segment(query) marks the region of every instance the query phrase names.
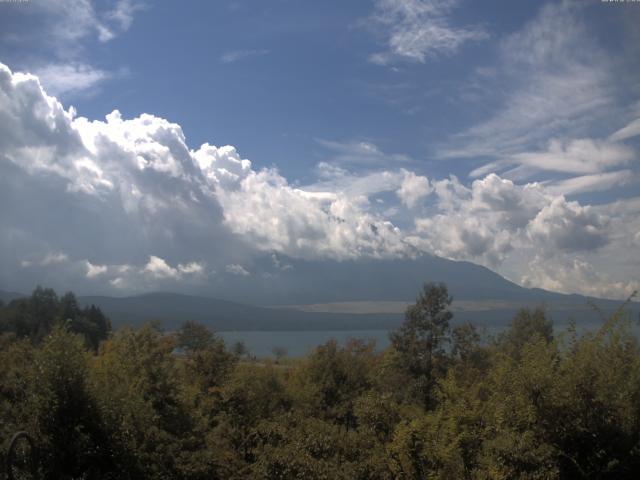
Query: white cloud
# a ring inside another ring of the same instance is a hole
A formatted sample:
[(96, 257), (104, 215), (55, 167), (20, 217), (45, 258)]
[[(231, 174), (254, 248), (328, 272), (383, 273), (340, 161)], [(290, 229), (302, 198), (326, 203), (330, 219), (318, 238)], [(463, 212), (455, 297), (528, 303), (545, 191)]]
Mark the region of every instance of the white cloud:
[(400, 59), (417, 62), (424, 62), (429, 58), (434, 56), (455, 53), (464, 43), (482, 40), (488, 36), (483, 29), (477, 26), (453, 26), (449, 14), (458, 2), (454, 0), (435, 1), (431, 0), (375, 0), (375, 12), (368, 21), (373, 27), (385, 29), (385, 35), (386, 50), (374, 54), (369, 58), (374, 64), (387, 65)]
[(408, 248), (402, 241), (400, 231), (394, 225), (374, 213), (368, 211), (368, 200), (363, 197), (356, 198), (343, 194), (331, 192), (314, 192), (292, 187), (276, 170), (267, 169), (256, 172), (252, 171), (233, 189), (226, 189), (220, 184), (217, 196), (224, 210), (225, 222), (233, 232), (247, 239), (259, 250), (280, 252), (294, 257), (317, 258), (352, 258), (362, 256), (399, 256)]
[[(202, 264), (197, 262), (192, 262), (185, 264), (179, 264), (175, 267), (170, 266), (164, 259), (153, 255), (151, 255), (146, 265), (142, 268), (141, 272), (150, 276), (155, 279), (167, 279), (178, 280), (183, 279), (185, 275), (199, 276), (203, 274), (204, 268)], [(131, 270), (130, 266), (125, 266), (124, 270), (120, 265), (120, 273), (126, 272)]]
[[(640, 200), (590, 207), (562, 198), (558, 189), (588, 189), (598, 181), (618, 181), (624, 170), (614, 179), (583, 176), (546, 186), (539, 183), (520, 184), (492, 173), (465, 185), (455, 177), (435, 181), (392, 164), (393, 168), (354, 172), (329, 163), (319, 164), (320, 182), (306, 187), (291, 183), (275, 169), (256, 169), (231, 146), (217, 147), (207, 143), (191, 151), (179, 125), (146, 113), (128, 120), (115, 110), (103, 120), (87, 120), (44, 93), (36, 77), (15, 73), (0, 65), (0, 189), (2, 193), (0, 235), (0, 281), (8, 285), (19, 277), (30, 287), (42, 279), (54, 278), (71, 288), (87, 284), (130, 291), (207, 284), (213, 271), (263, 273), (251, 259), (267, 256), (280, 271), (288, 267), (282, 258), (335, 259), (408, 257), (425, 251), (450, 258), (470, 260), (507, 272), (517, 263), (523, 270), (535, 257), (538, 271), (548, 274), (575, 254), (594, 269), (611, 272), (611, 284), (621, 286), (633, 281), (639, 244)], [(527, 277), (532, 285), (550, 284), (548, 278), (534, 272)], [(604, 169), (620, 162), (608, 159), (596, 167)], [(618, 258), (624, 259), (608, 268), (605, 261)], [(401, 228), (390, 220), (392, 216), (407, 226)], [(419, 208), (419, 218), (405, 206)], [(568, 279), (554, 277), (573, 289)]]
[(197, 262), (191, 262), (187, 264), (178, 264), (178, 271), (182, 274), (187, 274), (198, 275), (204, 273), (204, 268), (202, 264)]
[(556, 139), (550, 140), (547, 151), (519, 153), (512, 155), (507, 161), (531, 167), (535, 169), (553, 171), (583, 174), (602, 172), (616, 166), (628, 164), (635, 156), (632, 149), (624, 145), (584, 138), (563, 142)]
[(637, 175), (631, 170), (625, 169), (612, 172), (592, 174), (573, 177), (568, 179), (551, 182), (545, 185), (548, 191), (555, 195), (571, 195), (579, 193), (602, 191), (607, 191), (616, 186), (626, 185), (637, 180)]
[(410, 241), (420, 250), (431, 251), (437, 255), (458, 260), (468, 259), (494, 267), (499, 265), (513, 248), (512, 233), (484, 222), (478, 218), (460, 212), (453, 215), (438, 214), (431, 217), (415, 219), (417, 236), (410, 237)]
[[(85, 94), (101, 82), (118, 77), (122, 69), (112, 72), (92, 65), (87, 53), (87, 45), (96, 40), (103, 43), (111, 41), (131, 27), (135, 13), (143, 8), (140, 2), (132, 0), (108, 0), (97, 2), (90, 0), (48, 0), (44, 1), (31, 1), (23, 8), (9, 9), (8, 14), (0, 18), (0, 30), (7, 47), (5, 51), (5, 61), (10, 62), (15, 68), (25, 69), (38, 74), (50, 94), (70, 97), (79, 93)], [(25, 50), (32, 53), (24, 55)]]
[(35, 70), (41, 83), (51, 95), (63, 95), (72, 92), (78, 92), (90, 90), (102, 82), (110, 78), (112, 74), (103, 70), (98, 69), (85, 64), (50, 64)]
[(119, 289), (127, 289), (133, 291), (144, 291), (150, 288), (157, 288), (167, 282), (196, 283), (206, 279), (205, 264), (197, 262), (179, 263), (174, 267), (161, 257), (150, 255), (146, 263), (138, 266), (126, 264), (94, 265), (89, 260), (71, 262), (75, 265), (84, 265), (86, 270), (86, 277), (95, 280), (100, 279)]
[(581, 258), (571, 257), (565, 257), (561, 259), (554, 258), (553, 263), (544, 257), (536, 256), (527, 266), (526, 272), (521, 279), (522, 284), (529, 287), (536, 287), (569, 294), (576, 293), (602, 298), (626, 298), (634, 292), (640, 290), (640, 282), (636, 280), (622, 281), (615, 281), (609, 273), (599, 271), (589, 262)]
[(640, 135), (640, 118), (633, 121), (627, 125), (613, 133), (609, 138), (612, 141), (620, 141), (635, 137)]
[(366, 173), (362, 172), (353, 172), (322, 162), (316, 167), (321, 180), (313, 184), (304, 186), (298, 189), (300, 193), (308, 198), (331, 200), (335, 200), (339, 193), (361, 203), (370, 197), (379, 193), (397, 191), (401, 186), (405, 178), (405, 169), (400, 169), (399, 171), (379, 170)]
[(551, 203), (542, 208), (528, 226), (528, 232), (532, 239), (538, 242), (550, 251), (571, 251), (592, 250), (604, 246), (608, 241), (608, 218), (596, 212), (588, 206), (584, 207), (576, 202), (568, 202), (561, 196), (553, 199)]
[(440, 212), (415, 219), (415, 234), (408, 239), (418, 249), (430, 251), (447, 258), (472, 260), (496, 268), (513, 255), (519, 256), (525, 252), (543, 254), (550, 258), (552, 254), (564, 252), (568, 254), (583, 251), (594, 251), (609, 244), (612, 240), (609, 234), (610, 215), (575, 202), (567, 202), (564, 197), (554, 195), (539, 183), (518, 185), (492, 174), (473, 182), (470, 188), (463, 187), (456, 179), (434, 182)]
[(384, 152), (374, 143), (367, 141), (361, 141), (341, 142), (319, 139), (315, 140), (321, 145), (334, 153), (330, 158), (330, 162), (334, 164), (369, 166), (387, 166), (391, 163), (406, 163), (414, 161), (408, 155), (397, 153), (388, 153)]
[(470, 188), (465, 187), (455, 178), (433, 182), (434, 188), (440, 213), (415, 219), (416, 235), (409, 238), (411, 243), (421, 250), (431, 251), (441, 256), (456, 259), (468, 259), (488, 265), (494, 268), (501, 264), (507, 257), (523, 240), (523, 233), (526, 226), (551, 199), (539, 184), (530, 184), (519, 186), (492, 173), (482, 180), (475, 180)]
[(103, 265), (95, 265), (88, 261), (86, 261), (87, 272), (86, 273), (87, 278), (94, 278), (107, 272), (108, 268), (107, 266)]
[(432, 192), (432, 188), (427, 177), (417, 175), (414, 173), (403, 169), (404, 178), (400, 187), (396, 193), (403, 203), (410, 208), (414, 208), (418, 203), (422, 199)]
[(43, 257), (38, 260), (25, 260), (21, 261), (20, 265), (25, 268), (36, 266), (43, 266), (41, 267), (56, 265), (65, 263), (69, 261), (69, 257), (65, 254), (61, 252), (47, 252)]
[(249, 276), (250, 274), (244, 267), (238, 264), (231, 264), (226, 266), (226, 271), (231, 274), (236, 275), (245, 276)]
[[(486, 100), (496, 105), (494, 112), (488, 118), (453, 136), (439, 152), (443, 158), (464, 157), (488, 157), (499, 161), (475, 172), (477, 176), (496, 171), (511, 164), (513, 155), (537, 151), (554, 138), (586, 138), (592, 135), (594, 126), (600, 130), (617, 116), (615, 96), (617, 81), (614, 62), (598, 45), (583, 20), (583, 10), (578, 2), (558, 2), (544, 5), (534, 19), (502, 41), (498, 63), (495, 67), (496, 74), (485, 80), (491, 82), (490, 95)], [(597, 149), (603, 147), (596, 142), (588, 147)], [(559, 144), (560, 148), (565, 150), (573, 146)], [(580, 142), (572, 148), (581, 148)], [(522, 161), (533, 160), (525, 156)], [(474, 81), (484, 81), (480, 77)]]
[(141, 3), (130, 0), (118, 0), (112, 10), (108, 11), (105, 15), (108, 19), (112, 20), (117, 23), (122, 31), (126, 31), (131, 27), (134, 18), (135, 12), (143, 9), (143, 5)]
[(137, 3), (127, 0), (108, 1), (102, 4), (100, 9), (91, 0), (50, 0), (43, 2), (36, 2), (30, 9), (30, 14), (38, 16), (41, 21), (44, 37), (49, 39), (54, 45), (62, 56), (67, 56), (78, 49), (78, 42), (87, 37), (94, 37), (103, 42), (110, 41), (120, 33), (127, 30), (132, 24), (134, 12), (142, 7)]
[(160, 279), (167, 278), (171, 278), (175, 279), (179, 277), (179, 271), (176, 269), (168, 265), (164, 259), (152, 255), (144, 268), (144, 272), (148, 273), (152, 276)]
[(48, 266), (48, 265), (64, 263), (68, 261), (68, 256), (63, 253), (60, 252), (56, 253), (48, 253), (40, 263), (43, 266)]

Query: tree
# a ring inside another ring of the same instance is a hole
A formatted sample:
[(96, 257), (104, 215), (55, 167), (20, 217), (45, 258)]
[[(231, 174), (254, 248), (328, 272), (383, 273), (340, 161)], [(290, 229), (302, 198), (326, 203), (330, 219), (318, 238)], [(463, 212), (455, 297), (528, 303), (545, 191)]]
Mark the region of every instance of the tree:
[(19, 338), (29, 338), (33, 343), (38, 344), (51, 332), (55, 324), (64, 324), (69, 332), (82, 334), (88, 346), (97, 352), (100, 342), (107, 338), (111, 330), (111, 325), (109, 320), (98, 307), (93, 305), (81, 309), (74, 294), (69, 292), (58, 298), (55, 291), (38, 286), (30, 297), (13, 300), (9, 305), (4, 308), (0, 309), (0, 331), (9, 331)]
[(548, 343), (553, 340), (553, 325), (551, 321), (546, 318), (546, 313), (543, 307), (536, 307), (533, 311), (528, 308), (523, 308), (518, 311), (513, 320), (508, 330), (498, 337), (498, 345), (506, 354), (516, 357), (520, 355), (520, 352), (526, 343), (541, 339)]
[(415, 304), (407, 308), (404, 322), (400, 329), (391, 334), (392, 347), (398, 352), (401, 365), (416, 380), (415, 388), (426, 409), (431, 405), (431, 391), (434, 384), (434, 368), (443, 356), (445, 343), (449, 342), (449, 322), (453, 316), (449, 308), (452, 300), (444, 283), (426, 283)]
[(350, 339), (342, 349), (333, 338), (317, 348), (296, 371), (291, 383), (292, 396), (296, 398), (305, 414), (311, 416), (317, 416), (329, 421), (351, 428), (355, 425), (354, 403), (357, 398), (371, 387), (371, 370), (373, 366), (374, 344), (360, 340)]
[(451, 352), (453, 357), (463, 362), (468, 360), (478, 349), (480, 341), (480, 335), (474, 325), (470, 323), (464, 323), (466, 324), (456, 326), (452, 331), (453, 343)]
[(240, 341), (236, 341), (238, 342), (235, 342), (232, 348), (233, 354), (239, 359), (248, 355), (249, 351), (244, 342)]
[(272, 352), (275, 358), (276, 363), (278, 363), (284, 358), (287, 356), (287, 349), (283, 347), (279, 346), (277, 346), (272, 349)]
[(203, 350), (212, 345), (215, 341), (215, 335), (205, 326), (193, 321), (185, 321), (177, 333), (177, 347), (185, 349), (188, 352), (194, 352)]
[(87, 380), (90, 363), (90, 358), (85, 348), (82, 337), (69, 332), (65, 327), (59, 325), (54, 327), (35, 355), (33, 370), (29, 379), (31, 390), (27, 403), (32, 415), (32, 426), (38, 446), (39, 454), (44, 471), (42, 478), (49, 479), (72, 478), (103, 478), (104, 473), (112, 470), (114, 458), (109, 440)]

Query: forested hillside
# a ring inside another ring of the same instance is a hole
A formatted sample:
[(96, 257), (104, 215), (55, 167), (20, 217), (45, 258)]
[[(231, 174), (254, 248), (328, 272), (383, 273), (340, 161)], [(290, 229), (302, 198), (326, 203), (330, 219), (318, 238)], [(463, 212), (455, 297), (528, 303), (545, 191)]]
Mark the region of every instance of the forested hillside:
[(197, 323), (187, 322), (176, 332), (166, 333), (156, 324), (110, 332), (108, 320), (95, 308), (78, 309), (70, 293), (59, 298), (50, 290), (39, 289), (28, 299), (15, 300), (0, 309), (0, 446), (2, 466), (12, 433), (24, 430), (36, 441), (39, 478), (147, 479), (299, 479), (610, 478), (636, 478), (640, 467), (640, 347), (630, 331), (631, 320), (623, 308), (604, 320), (598, 330), (579, 336), (571, 328), (556, 337), (543, 309), (519, 311), (506, 331), (496, 338), (483, 338), (471, 324), (451, 328), (450, 297), (444, 284), (427, 284), (412, 307), (408, 308), (403, 326), (392, 334), (390, 347), (379, 353), (372, 344), (354, 339), (343, 347), (332, 341), (318, 347), (306, 359), (252, 360), (240, 346), (228, 347), (215, 334)]

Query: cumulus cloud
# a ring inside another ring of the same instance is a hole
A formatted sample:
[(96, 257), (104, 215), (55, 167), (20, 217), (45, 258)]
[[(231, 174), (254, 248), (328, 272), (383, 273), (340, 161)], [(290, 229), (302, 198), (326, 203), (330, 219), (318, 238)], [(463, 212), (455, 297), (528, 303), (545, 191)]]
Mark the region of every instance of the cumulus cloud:
[[(262, 273), (251, 260), (261, 256), (283, 273), (289, 268), (286, 257), (309, 259), (354, 259), (364, 257), (405, 257), (427, 252), (455, 259), (472, 260), (498, 269), (516, 255), (551, 259), (547, 265), (537, 262), (539, 272), (577, 252), (590, 263), (594, 255), (616, 255), (611, 249), (637, 251), (638, 211), (628, 203), (591, 208), (557, 195), (553, 189), (537, 183), (520, 184), (492, 173), (465, 185), (455, 177), (434, 180), (403, 168), (351, 172), (343, 165), (325, 163), (318, 165), (319, 182), (305, 186), (290, 183), (276, 168), (257, 169), (233, 147), (207, 144), (191, 150), (179, 125), (147, 113), (127, 120), (116, 110), (101, 120), (86, 119), (44, 92), (36, 76), (14, 73), (0, 64), (0, 205), (3, 221), (0, 225), (0, 283), (26, 289), (39, 282), (63, 282), (64, 288), (133, 291), (206, 285), (220, 271), (240, 276)], [(542, 273), (527, 277), (530, 283), (549, 284)], [(391, 215), (405, 222), (403, 229), (390, 220)], [(633, 275), (625, 270), (627, 280)]]
[[(150, 115), (124, 121), (118, 112), (108, 115), (105, 121), (90, 121), (76, 115), (73, 109), (66, 110), (56, 99), (45, 94), (36, 77), (11, 72), (4, 66), (0, 66), (0, 180), (5, 224), (0, 227), (5, 247), (27, 258), (37, 252), (61, 251), (72, 252), (79, 258), (90, 258), (93, 265), (140, 264), (152, 253), (193, 270), (192, 262), (206, 261), (212, 254), (212, 247), (227, 254), (244, 249), (242, 240), (232, 240), (232, 234), (223, 224), (222, 211), (210, 183), (191, 155), (179, 126)], [(3, 264), (10, 262), (10, 258), (4, 258)], [(88, 268), (83, 265), (83, 276)]]
[(591, 250), (601, 247), (607, 243), (608, 239), (607, 228), (608, 218), (595, 212), (589, 207), (584, 207), (576, 202), (568, 202), (561, 196), (553, 199), (551, 203), (542, 208), (528, 226), (528, 233), (535, 240), (553, 250), (572, 251)]
[(488, 36), (480, 26), (453, 26), (449, 14), (458, 3), (454, 0), (441, 1), (427, 0), (376, 0), (374, 13), (369, 20), (369, 24), (385, 31), (385, 42), (387, 47), (384, 51), (373, 54), (369, 59), (375, 64), (386, 65), (398, 60), (405, 60), (424, 63), (430, 57), (455, 53), (464, 43), (482, 40)]
[(571, 257), (554, 258), (554, 263), (543, 257), (537, 256), (528, 263), (526, 272), (521, 279), (522, 284), (529, 287), (536, 287), (569, 294), (576, 293), (601, 298), (626, 298), (634, 292), (640, 290), (640, 282), (633, 279), (626, 281), (615, 281), (608, 272), (599, 271), (590, 263), (582, 258)]
[(266, 169), (257, 172), (252, 170), (238, 184), (235, 189), (219, 189), (217, 196), (224, 210), (225, 222), (233, 232), (247, 238), (259, 250), (281, 252), (294, 257), (315, 258), (353, 258), (361, 256), (398, 256), (403, 254), (407, 247), (404, 243), (399, 229), (376, 213), (368, 211), (366, 198), (357, 199), (338, 193), (308, 192), (291, 186), (276, 170)]
[(107, 272), (108, 268), (104, 265), (95, 265), (90, 262), (87, 259), (86, 264), (87, 270), (86, 274), (87, 278), (94, 278)]
[(179, 274), (178, 270), (174, 268), (169, 266), (164, 259), (151, 255), (149, 261), (144, 268), (145, 272), (156, 278), (177, 278)]
[[(153, 278), (160, 279), (180, 279), (185, 275), (195, 275), (202, 274), (204, 269), (202, 265), (196, 262), (191, 262), (187, 264), (179, 264), (175, 267), (170, 266), (164, 259), (153, 255), (151, 255), (147, 263), (142, 270), (144, 273), (149, 275)], [(131, 269), (127, 268), (123, 269), (121, 265), (118, 270), (123, 271), (127, 271)]]
[(463, 186), (456, 179), (444, 180), (435, 183), (435, 191), (439, 199), (441, 213), (415, 220), (417, 236), (410, 237), (413, 244), (422, 249), (430, 250), (441, 256), (457, 259), (470, 259), (495, 267), (502, 263), (515, 248), (526, 248), (541, 252), (571, 252), (594, 250), (607, 244), (610, 240), (608, 235), (609, 217), (577, 202), (569, 202), (562, 196), (555, 196), (538, 183), (518, 185), (495, 174), (491, 174), (483, 179), (475, 180), (469, 189)]
[(469, 259), (495, 267), (499, 265), (513, 248), (511, 232), (497, 228), (471, 216), (460, 212), (452, 216), (441, 214), (426, 218), (418, 218), (415, 222), (418, 235), (410, 238), (413, 244), (421, 250), (432, 251), (437, 255), (458, 260)]
[(431, 193), (432, 189), (427, 177), (417, 175), (414, 173), (403, 169), (404, 178), (400, 187), (396, 192), (398, 196), (404, 204), (410, 208), (415, 207), (419, 201)]
[(470, 188), (463, 186), (456, 177), (434, 182), (434, 191), (437, 197), (438, 208), (442, 212), (415, 219), (416, 232), (418, 235), (410, 237), (411, 242), (419, 248), (453, 259), (469, 259), (495, 267), (504, 261), (507, 255), (521, 242), (524, 229), (550, 199), (548, 195), (539, 184), (530, 184), (519, 186), (494, 174), (490, 174), (486, 178), (474, 181)]
[[(91, 265), (143, 265), (147, 275), (158, 280), (178, 279), (181, 273), (199, 270), (198, 264), (206, 262), (214, 266), (235, 255), (246, 256), (254, 252), (278, 252), (295, 257), (332, 258), (352, 258), (363, 255), (380, 256), (403, 254), (408, 247), (403, 241), (400, 230), (382, 216), (370, 210), (366, 195), (353, 196), (353, 192), (324, 192), (295, 188), (274, 169), (254, 170), (250, 161), (240, 157), (234, 147), (205, 144), (195, 151), (188, 148), (184, 134), (178, 125), (148, 114), (125, 120), (116, 110), (101, 121), (78, 117), (72, 108), (65, 109), (57, 99), (45, 94), (36, 77), (12, 72), (0, 66), (0, 127), (2, 179), (2, 194), (11, 207), (2, 233), (11, 247), (29, 253), (56, 249), (75, 252), (78, 258), (91, 258)], [(81, 270), (83, 277), (90, 271), (94, 278), (109, 278), (83, 263)], [(112, 285), (122, 287), (127, 284), (125, 276), (110, 279)], [(24, 199), (25, 192), (38, 192), (33, 198)], [(388, 188), (398, 189), (399, 180), (394, 180)], [(32, 217), (39, 207), (39, 219)], [(403, 176), (399, 173), (391, 176), (398, 179)]]

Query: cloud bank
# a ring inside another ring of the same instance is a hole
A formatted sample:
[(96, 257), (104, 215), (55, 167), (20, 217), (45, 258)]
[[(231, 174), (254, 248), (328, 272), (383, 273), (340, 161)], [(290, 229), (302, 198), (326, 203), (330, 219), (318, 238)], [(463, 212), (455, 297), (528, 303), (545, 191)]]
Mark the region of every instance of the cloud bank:
[[(302, 186), (292, 183), (275, 168), (257, 169), (233, 147), (206, 143), (197, 148), (190, 147), (180, 125), (147, 113), (127, 120), (116, 110), (101, 120), (89, 120), (44, 91), (36, 76), (12, 72), (0, 63), (0, 245), (3, 285), (63, 282), (93, 291), (137, 291), (157, 288), (202, 287), (226, 276), (240, 277), (263, 273), (251, 266), (256, 257), (312, 259), (401, 258), (428, 253), (485, 264), (499, 271), (509, 268), (522, 273), (514, 281), (566, 291), (622, 296), (634, 287), (631, 261), (615, 254), (640, 251), (639, 222), (640, 200), (597, 206), (583, 205), (540, 183), (519, 184), (490, 172), (466, 185), (456, 178), (433, 179), (393, 164), (356, 174), (344, 168), (344, 160), (318, 165), (318, 183)], [(557, 150), (575, 160), (571, 171), (590, 173), (580, 165), (593, 163), (586, 149), (568, 147)], [(597, 158), (619, 166), (631, 161), (630, 149), (607, 150), (603, 145)], [(599, 269), (613, 258), (627, 263), (627, 271), (613, 261), (609, 268)], [(274, 271), (286, 272), (288, 265), (274, 260)], [(538, 159), (544, 163), (548, 153), (541, 152)]]

